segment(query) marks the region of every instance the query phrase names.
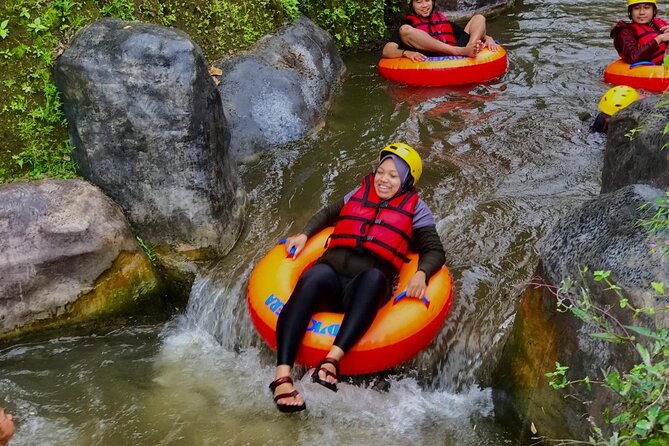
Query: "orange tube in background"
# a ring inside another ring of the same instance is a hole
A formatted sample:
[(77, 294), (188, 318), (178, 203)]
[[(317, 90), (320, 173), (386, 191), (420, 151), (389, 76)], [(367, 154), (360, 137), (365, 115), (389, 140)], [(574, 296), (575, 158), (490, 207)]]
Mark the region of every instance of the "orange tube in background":
[(392, 81), (398, 82), (413, 86), (442, 86), (461, 85), (486, 82), (501, 76), (508, 68), (507, 53), (501, 45), (498, 50), (494, 52), (486, 48), (475, 57), (451, 56), (433, 57), (424, 62), (416, 62), (404, 57), (398, 58), (382, 58), (378, 64), (378, 69), (381, 76)]

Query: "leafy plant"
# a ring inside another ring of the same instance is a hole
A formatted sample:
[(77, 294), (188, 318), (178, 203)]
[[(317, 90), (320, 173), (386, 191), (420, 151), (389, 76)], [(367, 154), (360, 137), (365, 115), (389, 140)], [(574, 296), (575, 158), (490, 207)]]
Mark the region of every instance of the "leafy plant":
[[(662, 328), (653, 329), (646, 327), (622, 324), (609, 309), (595, 304), (589, 290), (584, 286), (565, 280), (558, 292), (558, 311), (569, 311), (583, 321), (596, 329), (590, 336), (605, 341), (619, 343), (628, 343), (641, 361), (626, 371), (611, 369), (605, 372), (602, 381), (594, 381), (587, 377), (573, 381), (567, 378), (568, 367), (557, 363), (555, 371), (544, 374), (549, 378), (551, 387), (560, 389), (580, 383), (589, 386), (595, 384), (603, 386), (617, 396), (617, 402), (614, 407), (605, 409), (604, 419), (611, 429), (611, 435), (606, 436), (601, 427), (593, 426), (593, 432), (588, 445), (669, 445), (669, 330)], [(634, 318), (641, 314), (654, 314), (654, 308), (633, 308), (620, 292), (620, 288), (610, 280), (610, 271), (594, 271), (593, 280), (606, 284), (605, 290), (611, 290), (619, 296), (619, 306), (631, 310)], [(656, 291), (664, 291), (664, 285), (656, 283), (652, 288)], [(583, 279), (588, 270), (584, 268), (581, 273)], [(669, 313), (669, 307), (665, 306), (665, 311)]]
[(293, 20), (297, 19), (300, 14), (298, 0), (281, 0), (281, 4), (288, 17)]
[(625, 133), (625, 135), (628, 139), (633, 140), (635, 136), (639, 131), (640, 133), (641, 128), (637, 127), (636, 127)]
[(37, 17), (32, 23), (28, 24), (28, 28), (31, 32), (36, 33), (48, 30), (48, 27), (43, 24), (41, 18)]
[(383, 37), (386, 31), (386, 26), (384, 18), (384, 2), (366, 2), (359, 0), (347, 0), (339, 1), (327, 0), (324, 5), (310, 3), (302, 6), (303, 12), (314, 19), (318, 24), (333, 36), (338, 47), (344, 49), (350, 48), (364, 42), (375, 41)]
[(0, 22), (0, 38), (4, 40), (8, 37), (9, 33), (8, 27), (9, 21), (9, 19), (7, 19)]
[(133, 1), (129, 0), (110, 0), (101, 8), (100, 12), (103, 16), (116, 17), (122, 19), (122, 20), (133, 21), (135, 20), (134, 11), (134, 5)]
[[(652, 232), (669, 231), (669, 190), (662, 196), (657, 198), (651, 203), (647, 203), (641, 206), (640, 209), (644, 210), (654, 205), (656, 209), (653, 215), (647, 218), (638, 221), (637, 225), (643, 227)], [(665, 254), (669, 252), (669, 238), (660, 246), (652, 242), (649, 246), (652, 252), (660, 251)]]
[(143, 239), (138, 236), (136, 236), (139, 245), (145, 253), (149, 259), (152, 264), (155, 264), (156, 258), (156, 254), (154, 250), (148, 245), (145, 243)]

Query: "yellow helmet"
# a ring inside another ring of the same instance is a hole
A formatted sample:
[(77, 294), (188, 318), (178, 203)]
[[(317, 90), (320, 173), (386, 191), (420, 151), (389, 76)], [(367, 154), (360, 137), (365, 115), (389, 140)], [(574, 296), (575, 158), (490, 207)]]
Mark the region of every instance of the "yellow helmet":
[(379, 159), (381, 159), (387, 154), (394, 154), (406, 162), (409, 167), (409, 173), (412, 179), (412, 185), (415, 185), (420, 179), (422, 172), (422, 161), (418, 152), (406, 143), (396, 142), (397, 143), (392, 143), (382, 149), (381, 148)]
[(656, 5), (656, 0), (627, 0), (627, 5), (628, 7), (636, 4), (645, 3), (650, 3)]
[(639, 94), (634, 88), (623, 85), (619, 85), (610, 89), (603, 95), (598, 104), (600, 111), (610, 116), (623, 109), (638, 99), (639, 99)]

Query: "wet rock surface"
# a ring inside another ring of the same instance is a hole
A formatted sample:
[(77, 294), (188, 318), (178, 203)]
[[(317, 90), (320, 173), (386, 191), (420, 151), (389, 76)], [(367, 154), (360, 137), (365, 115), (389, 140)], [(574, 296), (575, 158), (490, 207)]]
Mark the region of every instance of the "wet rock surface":
[(345, 69), (331, 36), (308, 19), (302, 17), (273, 34), (265, 36), (248, 52), (219, 62), (214, 65), (222, 70), (219, 88), (227, 120), (230, 126), (231, 137), (230, 150), (235, 158), (244, 160), (259, 152), (300, 139), (323, 125), (329, 103)]
[(669, 149), (664, 146), (669, 143), (669, 135), (662, 135), (669, 116), (669, 104), (659, 96), (654, 96), (637, 101), (615, 115), (611, 118), (608, 133), (602, 173), (602, 193), (610, 192), (625, 186), (638, 183), (647, 184), (664, 189), (669, 188)]
[(226, 254), (236, 242), (244, 221), (245, 196), (234, 161), (228, 155), (229, 134), (219, 95), (200, 50), (184, 32), (155, 25), (111, 19), (103, 19), (88, 26), (79, 33), (55, 63), (55, 81), (61, 92), (80, 174), (98, 186), (121, 206), (135, 229), (146, 242), (164, 255), (193, 260)]
[(45, 180), (26, 183), (0, 185), (0, 339), (48, 326), (65, 325), (136, 310), (144, 304), (159, 305), (159, 283), (150, 262), (138, 245), (120, 208), (93, 185), (79, 180)]

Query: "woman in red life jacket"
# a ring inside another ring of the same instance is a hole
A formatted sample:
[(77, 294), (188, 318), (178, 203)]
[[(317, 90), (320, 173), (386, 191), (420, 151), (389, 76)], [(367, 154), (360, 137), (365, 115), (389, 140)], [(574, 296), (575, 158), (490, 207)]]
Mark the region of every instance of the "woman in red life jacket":
[(400, 28), (394, 33), (389, 42), (384, 45), (382, 56), (388, 58), (406, 57), (416, 61), (424, 61), (427, 57), (446, 55), (466, 56), (475, 57), (484, 47), (496, 51), (498, 46), (492, 37), (486, 35), (486, 20), (483, 15), (477, 14), (472, 17), (464, 28), (448, 20), (445, 15), (435, 8), (432, 0), (410, 0), (409, 7), (409, 13), (402, 22)]
[(628, 13), (631, 23), (620, 21), (614, 26), (611, 32), (611, 36), (614, 40), (614, 45), (621, 58), (625, 62), (630, 64), (643, 61), (650, 61), (658, 65), (662, 64), (669, 37), (669, 24), (656, 16), (657, 12), (656, 0), (628, 0)]
[(399, 268), (407, 259), (409, 248), (419, 254), (418, 266), (406, 289), (407, 297), (421, 298), (431, 276), (441, 268), (445, 260), (444, 250), (437, 231), (433, 215), (414, 188), (422, 172), (422, 162), (417, 152), (405, 143), (394, 143), (382, 148), (376, 169), (362, 180), (362, 184), (339, 200), (322, 209), (311, 218), (301, 233), (288, 238), (285, 244), (286, 251), (294, 257), (299, 256), (310, 236), (329, 226), (335, 225), (326, 250), (316, 263), (302, 274), (292, 294), (279, 315), (276, 331), (277, 349), (277, 365), (275, 379), (270, 385), (278, 409), (283, 412), (296, 412), (306, 408), (302, 397), (292, 384), (291, 371), (303, 338), (313, 314), (320, 311), (341, 312), (344, 317), (329, 353), (317, 366), (312, 376), (313, 381), (337, 392), (339, 362), (364, 334), (371, 325), (379, 308), (390, 298)]

